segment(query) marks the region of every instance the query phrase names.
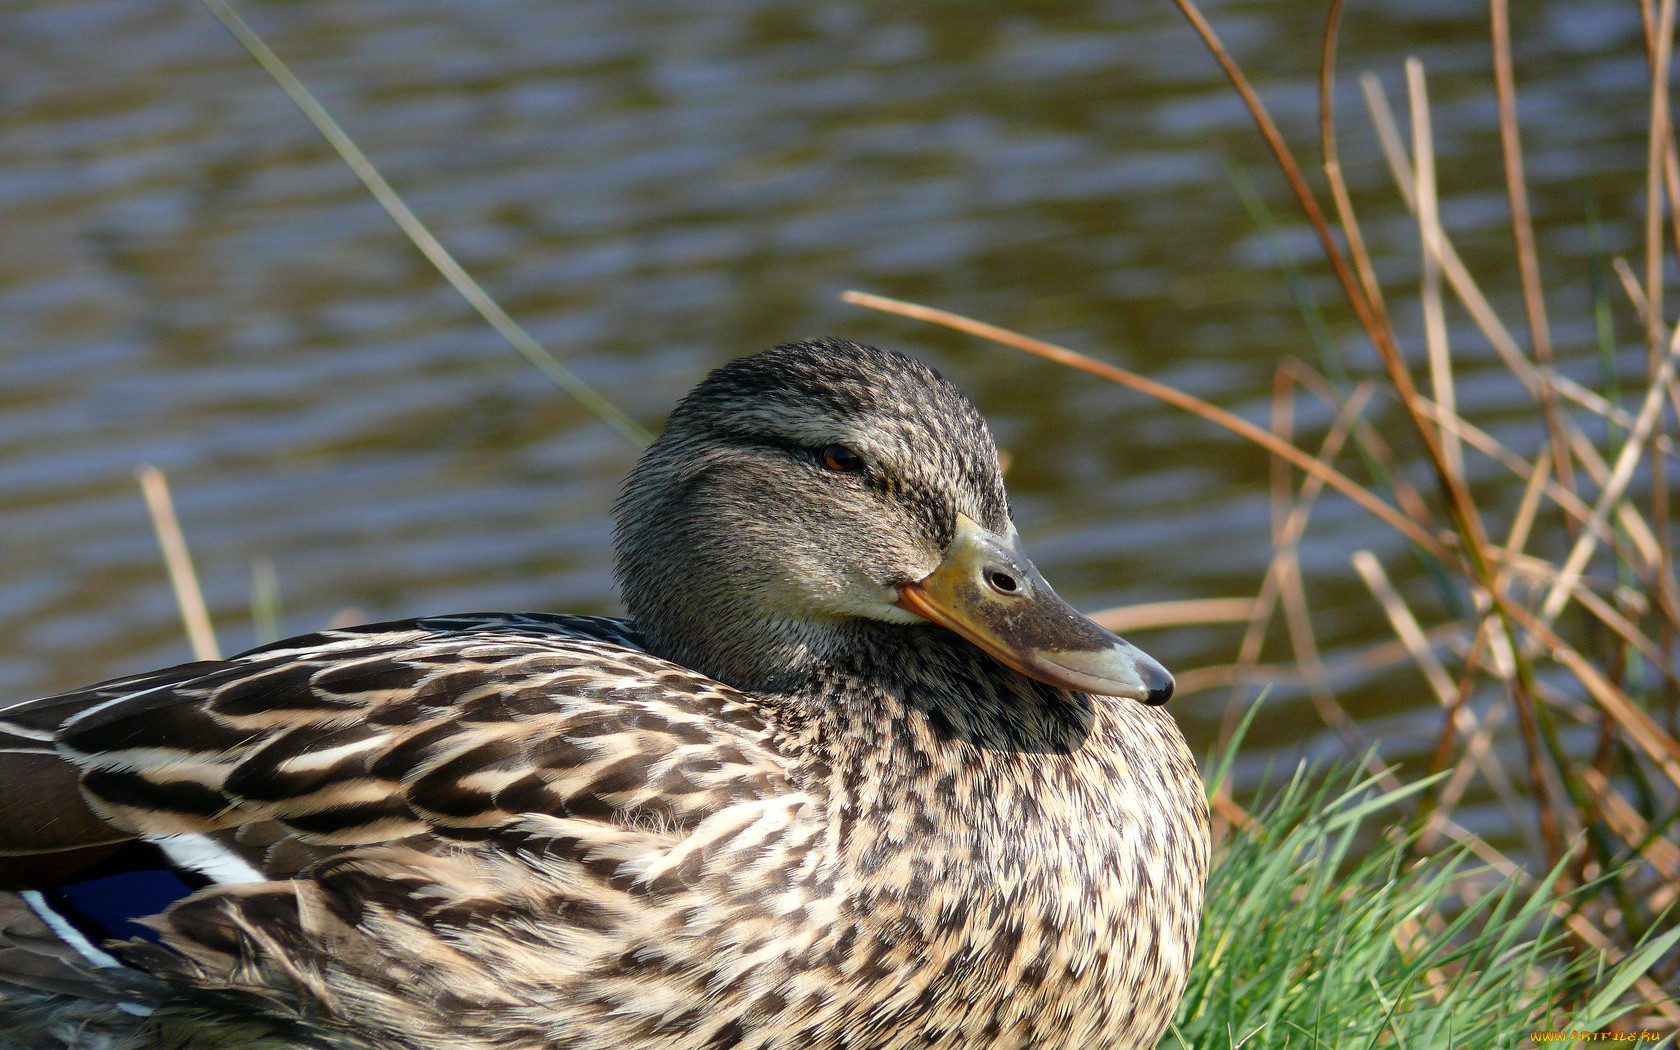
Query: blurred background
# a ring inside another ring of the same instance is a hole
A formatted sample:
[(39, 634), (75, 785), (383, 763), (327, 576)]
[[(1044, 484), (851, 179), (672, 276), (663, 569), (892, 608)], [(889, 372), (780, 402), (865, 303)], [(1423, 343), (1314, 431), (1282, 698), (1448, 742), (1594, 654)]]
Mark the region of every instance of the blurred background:
[[(778, 342), (823, 334), (875, 342), (921, 355), (974, 396), (1013, 459), (1009, 480), (1023, 537), (1047, 578), (1080, 607), (1253, 595), (1271, 554), (1266, 458), (1228, 433), (1115, 386), (961, 336), (842, 304), (847, 287), (914, 299), (1043, 337), (1154, 377), (1264, 424), (1278, 362), (1317, 354), (1298, 295), (1325, 303), (1329, 341), (1377, 370), (1236, 94), (1168, 0), (999, 4), (644, 0), (249, 0), (238, 6), (492, 294), (562, 360), (651, 428), (708, 368)], [(0, 700), (24, 698), (190, 657), (134, 475), (143, 462), (165, 470), (226, 652), (263, 640), (250, 612), (254, 570), (278, 580), (284, 630), (478, 608), (613, 612), (609, 509), (636, 450), (517, 358), (429, 267), (285, 97), (202, 6), (189, 0), (11, 0), (0, 19)], [(1533, 0), (1514, 6), (1514, 44), (1528, 167), (1556, 343), (1566, 372), (1599, 389), (1606, 371), (1642, 374), (1646, 352), (1632, 329), (1609, 358), (1596, 350), (1592, 298), (1610, 280), (1606, 256), (1635, 249), (1643, 203), (1647, 74), (1637, 5), (1627, 0)], [(1353, 78), (1375, 72), (1404, 114), (1402, 62), (1416, 54), (1428, 68), (1446, 228), (1508, 322), (1520, 326), (1483, 0), (1356, 0), (1345, 21), (1338, 100), (1344, 166), (1402, 332), (1417, 333), (1417, 239), (1378, 152)], [(1396, 535), (1341, 499), (1325, 498), (1303, 549), (1320, 637), (1331, 661), (1392, 637), (1348, 556), (1371, 547), (1406, 594), (1428, 610), (1432, 585)], [(1204, 10), (1316, 175), (1317, 59), (1323, 0), (1208, 0)], [(1414, 674), (1365, 679), (1343, 675), (1341, 699), (1393, 761), (1422, 764), (1439, 726), (1439, 708)], [(1532, 405), (1460, 315), (1449, 315), (1461, 368), (1460, 411), (1522, 448), (1539, 440)], [(1245, 768), (1343, 750), (1298, 690), (1272, 691)], [(1240, 625), (1140, 631), (1132, 638), (1178, 672), (1232, 660)], [(1254, 687), (1183, 695), (1174, 708), (1198, 752)], [(1498, 840), (1503, 812), (1469, 806), (1458, 819)], [(1251, 189), (1277, 218), (1259, 225), (1241, 200)], [(1328, 413), (1302, 404), (1302, 428), (1324, 427)], [(1300, 261), (1307, 280), (1292, 286), (1279, 258)]]

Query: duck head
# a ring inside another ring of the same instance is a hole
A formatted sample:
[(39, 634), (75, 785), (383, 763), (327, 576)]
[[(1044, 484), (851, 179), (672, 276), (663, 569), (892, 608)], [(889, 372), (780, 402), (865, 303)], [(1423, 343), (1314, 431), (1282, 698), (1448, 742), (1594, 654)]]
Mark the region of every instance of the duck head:
[(962, 636), (1011, 669), (1061, 688), (1160, 704), (1172, 694), (1173, 679), (1156, 661), (1084, 617), (1057, 596), (1023, 552), (1009, 512), (995, 445), (977, 408), (938, 373), (908, 356), (844, 341), (820, 340), (788, 345), (734, 361), (713, 372), (680, 403), (630, 476), (618, 505), (616, 572), (627, 606), (651, 651), (739, 688), (762, 692), (795, 688), (822, 662), (851, 647), (881, 644), (880, 625), (940, 625)]

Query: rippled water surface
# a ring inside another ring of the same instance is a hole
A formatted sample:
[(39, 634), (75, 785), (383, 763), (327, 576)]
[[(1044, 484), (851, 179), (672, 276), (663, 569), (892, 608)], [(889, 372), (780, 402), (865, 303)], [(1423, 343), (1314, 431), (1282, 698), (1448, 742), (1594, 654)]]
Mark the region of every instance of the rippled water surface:
[[(1238, 440), (1176, 410), (1013, 352), (841, 304), (845, 287), (912, 298), (1066, 343), (1263, 420), (1278, 361), (1316, 353), (1276, 254), (1302, 259), (1332, 328), (1360, 368), (1372, 366), (1235, 94), (1167, 0), (1039, 4), (687, 3), (495, 0), (293, 0), (240, 6), (488, 290), (560, 357), (650, 427), (712, 365), (783, 340), (828, 333), (917, 352), (972, 393), (1013, 455), (1011, 485), (1023, 534), (1046, 575), (1081, 606), (1252, 594), (1270, 553), (1265, 460)], [(634, 450), (524, 365), (437, 277), (281, 93), (201, 6), (182, 0), (41, 0), (0, 10), (0, 681), (16, 698), (188, 656), (133, 475), (142, 462), (166, 469), (226, 650), (252, 643), (252, 565), (273, 561), (288, 628), (487, 607), (612, 611), (608, 510)], [(1636, 5), (1620, 0), (1513, 4), (1527, 154), (1560, 351), (1587, 382), (1599, 374), (1587, 305), (1596, 252), (1629, 251), (1642, 202), (1645, 66)], [(1509, 320), (1517, 324), (1483, 3), (1365, 0), (1352, 4), (1342, 45), (1344, 162), (1403, 328), (1416, 330), (1416, 247), (1364, 119), (1352, 76), (1373, 70), (1399, 103), (1406, 55), (1428, 66), (1447, 226)], [(1208, 15), (1313, 166), (1318, 0), (1208, 3)], [(1399, 541), (1361, 512), (1328, 500), (1306, 551), (1330, 655), (1388, 635), (1347, 562), (1351, 550), (1372, 547), (1403, 580), (1417, 576)], [(1398, 757), (1429, 748), (1435, 722), (1420, 683), (1392, 679), (1349, 693), (1350, 706)], [(1521, 445), (1532, 423), (1479, 339), (1460, 339), (1466, 410)], [(1230, 660), (1235, 629), (1149, 631), (1134, 638), (1179, 670)], [(1272, 751), (1310, 750), (1329, 738), (1304, 702), (1280, 693), (1258, 729)], [(1198, 747), (1211, 737), (1228, 696), (1209, 690), (1177, 704)], [(1263, 234), (1239, 198), (1250, 184), (1283, 224)]]

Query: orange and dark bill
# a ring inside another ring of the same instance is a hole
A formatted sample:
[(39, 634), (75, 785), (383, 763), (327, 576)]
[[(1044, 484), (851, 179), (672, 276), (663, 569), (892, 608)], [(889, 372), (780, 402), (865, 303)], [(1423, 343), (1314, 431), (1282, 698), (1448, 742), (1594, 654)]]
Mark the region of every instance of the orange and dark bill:
[(1020, 549), (1018, 538), (993, 534), (964, 515), (958, 515), (956, 533), (942, 563), (923, 580), (900, 585), (898, 606), (958, 633), (1004, 664), (1029, 677), (1072, 691), (1129, 698), (1153, 705), (1164, 704), (1173, 692), (1173, 678), (1161, 665), (1134, 646), (1081, 615), (1055, 593)]

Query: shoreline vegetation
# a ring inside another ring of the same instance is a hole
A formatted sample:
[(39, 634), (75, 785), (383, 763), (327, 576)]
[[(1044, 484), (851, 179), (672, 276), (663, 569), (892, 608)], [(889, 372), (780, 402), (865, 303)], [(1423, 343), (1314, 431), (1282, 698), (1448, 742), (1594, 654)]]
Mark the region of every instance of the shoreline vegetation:
[[(1382, 370), (1364, 377), (1336, 344), (1321, 340), (1321, 363), (1278, 362), (1270, 427), (1261, 427), (1152, 380), (1027, 336), (922, 305), (848, 291), (848, 302), (951, 328), (1050, 359), (1169, 403), (1255, 443), (1273, 458), (1273, 561), (1253, 596), (1113, 610), (1097, 617), (1116, 630), (1237, 622), (1247, 625), (1233, 662), (1181, 675), (1182, 690), (1231, 688), (1224, 748), (1209, 781), (1216, 814), (1216, 864), (1196, 970), (1167, 1047), (1511, 1047), (1541, 1043), (1676, 1046), (1680, 1012), (1674, 991), (1680, 966), (1680, 596), (1676, 585), (1673, 415), (1680, 412), (1680, 331), (1665, 320), (1663, 266), (1680, 244), (1680, 171), (1667, 96), (1676, 0), (1640, 0), (1650, 67), (1648, 189), (1642, 260), (1617, 259), (1595, 311), (1630, 316), (1642, 334), (1645, 383), (1591, 390), (1556, 371), (1557, 356), (1594, 350), (1609, 360), (1628, 351), (1601, 322), (1597, 348), (1555, 347), (1526, 195), (1506, 0), (1489, 0), (1492, 76), (1499, 103), (1504, 181), (1524, 318), (1520, 328), (1504, 321), (1456, 254), (1437, 207), (1425, 69), (1407, 63), (1407, 132), (1374, 76), (1359, 79), (1367, 110), (1399, 192), (1416, 220), (1424, 346), (1407, 348), (1395, 328), (1340, 170), (1333, 99), (1341, 0), (1332, 0), (1320, 46), (1322, 189), (1315, 190), (1257, 95), (1192, 0), (1174, 0), (1247, 103)], [(1402, 597), (1372, 551), (1356, 552), (1351, 565), (1393, 627), (1395, 640), (1358, 656), (1364, 674), (1427, 683), (1442, 712), (1432, 768), (1404, 773), (1382, 765), (1332, 691), (1310, 615), (1313, 586), (1299, 553), (1327, 489), (1391, 526), (1438, 586), (1426, 609)], [(433, 263), (521, 353), (635, 444), (646, 434), (541, 349), (453, 262), (298, 80), (222, 0), (202, 0), (282, 86)], [(1256, 707), (1247, 700), (1267, 680), (1304, 687), (1325, 724), (1343, 736), (1358, 763), (1280, 778), (1250, 810), (1229, 795), (1224, 778)], [(1449, 311), (1467, 317), (1529, 398), (1543, 429), (1535, 447), (1509, 448), (1455, 410)], [(214, 642), (160, 475), (150, 470), (143, 483), (197, 655), (214, 656)], [(1472, 788), (1492, 792), (1525, 821), (1526, 857), (1508, 856), (1454, 820), (1455, 808)], [(1312, 446), (1293, 431), (1302, 398), (1330, 406), (1335, 422)], [(1520, 481), (1520, 502), (1478, 498), (1476, 479), (1495, 467)], [(258, 623), (279, 622), (271, 567), (254, 571)], [(1410, 430), (1379, 435), (1370, 418), (1379, 405), (1399, 408)], [(1562, 738), (1586, 731), (1594, 742), (1588, 758), (1565, 750)], [(1290, 658), (1261, 663), (1263, 643), (1280, 633)], [(1431, 468), (1428, 487), (1400, 467), (1416, 455)], [(1302, 300), (1308, 329), (1326, 330), (1313, 305)]]

